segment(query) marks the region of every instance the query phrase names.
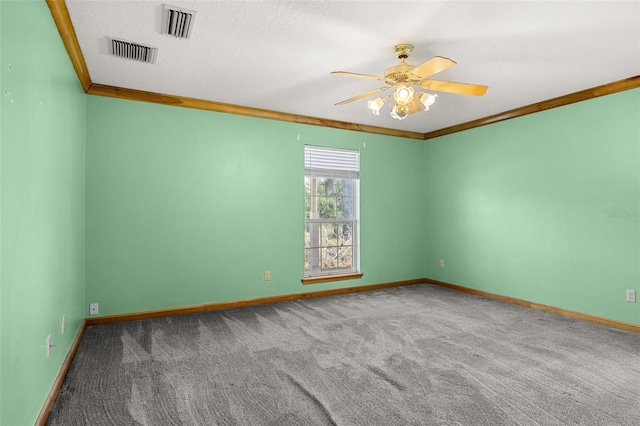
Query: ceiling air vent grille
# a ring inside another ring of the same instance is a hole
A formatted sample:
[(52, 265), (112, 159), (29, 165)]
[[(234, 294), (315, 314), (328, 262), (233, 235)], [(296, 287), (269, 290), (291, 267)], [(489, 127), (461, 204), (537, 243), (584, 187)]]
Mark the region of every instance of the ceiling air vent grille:
[(111, 51), (112, 55), (123, 58), (148, 63), (155, 64), (157, 55), (157, 48), (150, 47), (120, 39), (113, 38), (111, 41)]
[(165, 5), (164, 15), (162, 25), (162, 33), (182, 39), (188, 39), (191, 35), (196, 12)]

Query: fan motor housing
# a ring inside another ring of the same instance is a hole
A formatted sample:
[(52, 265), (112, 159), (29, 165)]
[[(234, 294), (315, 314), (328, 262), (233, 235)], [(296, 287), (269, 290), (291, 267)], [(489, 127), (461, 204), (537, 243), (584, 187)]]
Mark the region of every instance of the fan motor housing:
[(387, 83), (392, 84), (406, 82), (410, 82), (412, 79), (406, 74), (415, 67), (415, 65), (411, 65), (403, 61), (399, 64), (394, 66), (387, 69), (384, 74)]

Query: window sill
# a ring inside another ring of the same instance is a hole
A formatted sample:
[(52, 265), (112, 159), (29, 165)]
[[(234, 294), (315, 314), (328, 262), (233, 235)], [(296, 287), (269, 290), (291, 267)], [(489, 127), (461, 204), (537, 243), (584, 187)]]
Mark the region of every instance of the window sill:
[(338, 281), (354, 279), (359, 279), (363, 277), (363, 273), (348, 273), (346, 274), (320, 275), (306, 277), (301, 280), (303, 285), (321, 283)]

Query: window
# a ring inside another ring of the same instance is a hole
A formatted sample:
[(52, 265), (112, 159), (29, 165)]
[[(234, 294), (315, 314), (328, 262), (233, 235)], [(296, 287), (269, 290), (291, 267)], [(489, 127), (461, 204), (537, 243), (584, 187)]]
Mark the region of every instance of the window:
[[(305, 175), (304, 179), (305, 193), (305, 255), (304, 276), (321, 278), (314, 282), (331, 281), (339, 279), (358, 278), (363, 275), (358, 273), (359, 265), (358, 233), (359, 229), (359, 151), (305, 145)], [(303, 279), (303, 284), (314, 281)]]

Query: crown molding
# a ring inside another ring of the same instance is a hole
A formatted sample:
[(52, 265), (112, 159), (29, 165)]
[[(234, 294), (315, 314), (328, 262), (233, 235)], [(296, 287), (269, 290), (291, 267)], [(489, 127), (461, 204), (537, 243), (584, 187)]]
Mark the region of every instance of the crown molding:
[(168, 105), (216, 112), (233, 114), (265, 119), (283, 121), (301, 124), (318, 126), (390, 136), (423, 140), (423, 134), (419, 132), (413, 132), (339, 121), (256, 108), (186, 97), (162, 94), (99, 84), (91, 84), (86, 92), (87, 94)]
[(437, 130), (425, 133), (423, 138), (426, 140), (494, 123), (527, 115), (570, 104), (640, 87), (640, 76), (636, 76), (591, 88), (532, 104), (510, 110), (493, 115)]
[(50, 10), (63, 42), (77, 75), (83, 90), (87, 91), (92, 82), (81, 50), (64, 0), (45, 0)]

